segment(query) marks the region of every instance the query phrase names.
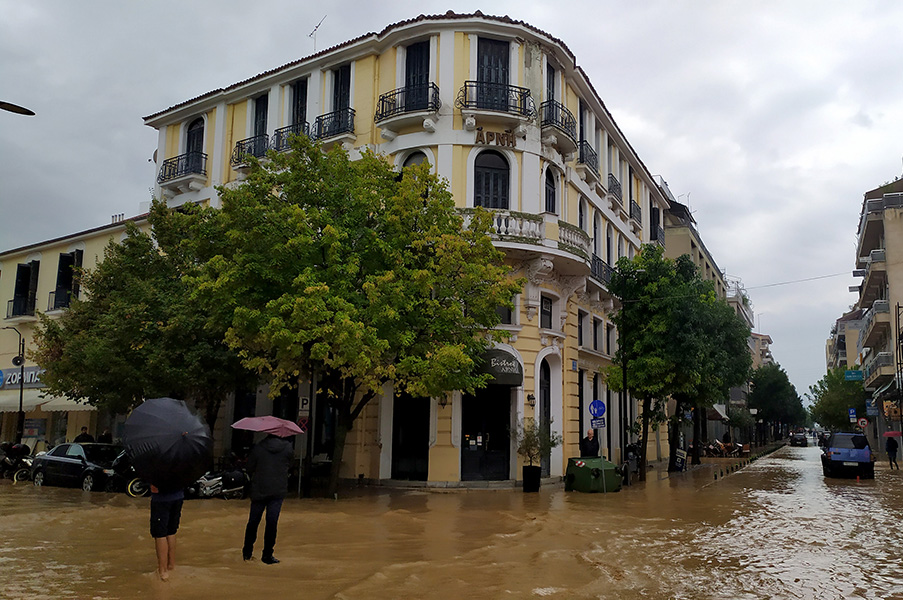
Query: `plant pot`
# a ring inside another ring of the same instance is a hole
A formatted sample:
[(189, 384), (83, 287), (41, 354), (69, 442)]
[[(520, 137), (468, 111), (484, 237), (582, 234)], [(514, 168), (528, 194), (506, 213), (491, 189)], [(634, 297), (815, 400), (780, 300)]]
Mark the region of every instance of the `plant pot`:
[(523, 492), (539, 492), (541, 481), (541, 466), (532, 466), (526, 465), (522, 467), (523, 485)]

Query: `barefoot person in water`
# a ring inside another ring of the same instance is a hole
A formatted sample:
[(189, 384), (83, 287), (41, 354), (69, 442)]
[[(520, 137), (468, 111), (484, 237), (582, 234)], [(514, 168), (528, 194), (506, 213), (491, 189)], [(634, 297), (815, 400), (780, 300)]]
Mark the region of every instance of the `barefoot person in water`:
[(168, 581), (169, 573), (175, 566), (176, 533), (179, 527), (184, 494), (182, 490), (171, 492), (163, 492), (151, 485), (150, 532), (154, 539), (158, 568), (158, 575), (162, 581)]

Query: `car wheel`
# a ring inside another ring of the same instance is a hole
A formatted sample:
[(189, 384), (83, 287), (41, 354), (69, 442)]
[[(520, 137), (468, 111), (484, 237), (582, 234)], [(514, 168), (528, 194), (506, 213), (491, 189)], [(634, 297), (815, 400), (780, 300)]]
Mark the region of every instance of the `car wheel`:
[(89, 492), (93, 490), (95, 483), (95, 479), (92, 474), (88, 473), (83, 476), (82, 481), (82, 486), (81, 486), (84, 491)]
[(127, 485), (127, 493), (133, 497), (144, 497), (149, 491), (149, 485), (145, 481), (140, 478), (135, 478)]
[(34, 486), (39, 487), (43, 486), (45, 476), (44, 471), (40, 470), (35, 472), (33, 478), (33, 482)]
[(30, 473), (28, 468), (23, 468), (16, 471), (13, 476), (13, 481), (17, 483), (17, 482), (28, 481)]

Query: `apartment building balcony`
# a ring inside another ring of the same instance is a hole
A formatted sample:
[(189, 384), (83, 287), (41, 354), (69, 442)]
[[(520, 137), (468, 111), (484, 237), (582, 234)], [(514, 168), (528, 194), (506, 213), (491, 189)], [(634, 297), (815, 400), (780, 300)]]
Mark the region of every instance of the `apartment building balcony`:
[(865, 348), (872, 348), (877, 346), (891, 330), (891, 318), (889, 300), (876, 300), (867, 314), (864, 320), (864, 325), (859, 340), (859, 347), (860, 351)]
[(292, 136), (299, 135), (310, 137), (310, 132), (309, 123), (306, 121), (275, 130), (271, 142), (271, 148), (278, 152), (283, 152), (289, 150), (290, 146), (290, 140)]
[(578, 145), (579, 151), (577, 160), (576, 169), (579, 177), (590, 185), (594, 185), (600, 182), (599, 166), (598, 155), (590, 143), (585, 140), (581, 140)]
[(206, 166), (207, 162), (207, 154), (199, 152), (190, 152), (164, 160), (158, 173), (157, 182), (163, 190), (164, 196), (170, 197), (177, 193), (185, 193), (191, 191), (197, 191), (205, 187), (207, 180)]
[(665, 230), (660, 226), (653, 229), (651, 233), (652, 237), (652, 241), (656, 242), (659, 245), (663, 248), (666, 248), (665, 241)]
[(605, 261), (596, 255), (594, 253), (591, 258), (591, 276), (607, 287), (610, 284), (613, 271), (613, 268)]
[(476, 81), (465, 81), (456, 98), (455, 105), (463, 114), (465, 130), (472, 131), (476, 129), (478, 123), (499, 124), (511, 130), (519, 137), (526, 136), (526, 128), (536, 117), (535, 104), (529, 89), (507, 84)]
[[(884, 211), (888, 209), (903, 209), (903, 193), (891, 193), (879, 198), (866, 200), (863, 206), (858, 231), (857, 256), (864, 257), (872, 250), (878, 248), (884, 232)], [(862, 268), (865, 264), (858, 264), (857, 267)]]
[(35, 315), (35, 299), (32, 297), (18, 296), (8, 301), (6, 317), (7, 320), (33, 320)]
[(47, 312), (56, 311), (68, 308), (70, 306), (73, 295), (72, 291), (62, 290), (58, 291), (53, 291), (49, 292)]
[(354, 125), (355, 109), (348, 107), (319, 116), (315, 121), (312, 133), (313, 137), (327, 145), (334, 143), (353, 143), (356, 138)]
[(540, 107), (542, 138), (544, 143), (554, 146), (564, 155), (577, 151), (577, 122), (575, 116), (561, 103), (553, 100), (549, 100), (542, 103)]
[(374, 121), (382, 129), (381, 136), (390, 141), (396, 137), (401, 129), (415, 125), (421, 126), (425, 130), (431, 133), (435, 131), (441, 105), (439, 88), (434, 82), (422, 85), (406, 86), (381, 95), (378, 100)]
[(631, 225), (634, 233), (638, 234), (642, 228), (642, 210), (638, 202), (631, 199), (630, 204), (630, 213)]
[(893, 380), (895, 372), (895, 366), (893, 352), (879, 352), (874, 358), (867, 362), (863, 369), (864, 382), (864, 387), (869, 388), (875, 388), (883, 386)]
[(869, 256), (860, 258), (860, 260), (866, 264), (864, 279), (860, 287), (860, 307), (864, 309), (870, 307), (875, 300), (885, 296), (884, 292), (887, 284), (886, 253), (884, 249), (875, 249), (870, 252)]

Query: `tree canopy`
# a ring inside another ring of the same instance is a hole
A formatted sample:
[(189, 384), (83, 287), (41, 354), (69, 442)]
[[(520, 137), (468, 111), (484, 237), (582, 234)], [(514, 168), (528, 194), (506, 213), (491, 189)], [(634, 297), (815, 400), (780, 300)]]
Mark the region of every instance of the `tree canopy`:
[(767, 422), (792, 426), (805, 426), (808, 416), (799, 396), (786, 373), (779, 364), (768, 364), (760, 367), (753, 372), (751, 379), (751, 390), (748, 397), (749, 407), (758, 409), (756, 418)]
[(227, 344), (241, 355), (244, 365), (272, 381), (272, 394), (299, 375), (316, 374), (320, 393), (327, 398), (337, 417), (330, 492), (335, 494), (346, 434), (367, 403), (390, 381), (398, 394), (403, 391), (417, 397), (442, 395), (451, 390), (474, 390), (488, 380), (476, 367), (484, 350), (507, 334), (493, 327), (499, 323), (498, 306), (509, 306), (523, 284), (511, 278), (502, 253), (493, 246), (490, 238), (491, 216), (481, 209), (471, 215), (466, 226), (445, 183), (432, 173), (429, 164), (406, 168), (401, 175), (383, 158), (368, 152), (354, 161), (338, 146), (326, 152), (303, 136), (292, 138), (290, 152), (270, 154), (264, 162), (250, 158), (251, 172), (242, 185), (219, 189), (223, 208), (190, 211), (178, 216), (182, 229), (206, 233), (188, 238), (206, 245), (191, 252), (203, 258), (202, 273), (195, 280), (198, 301), (208, 307), (226, 330)]
[(866, 394), (861, 381), (846, 381), (845, 376), (846, 367), (841, 366), (827, 372), (818, 382), (810, 387), (807, 396), (811, 402), (809, 410), (813, 420), (826, 428), (837, 430), (847, 429), (851, 426), (849, 420), (849, 409), (855, 409), (857, 416), (864, 416), (866, 412)]
[[(224, 396), (250, 376), (241, 366), (237, 354), (224, 343), (224, 331), (213, 328), (203, 308), (192, 301), (188, 278), (196, 267), (173, 248), (158, 247), (156, 240), (130, 222), (121, 243), (113, 241), (105, 248), (103, 260), (92, 269), (78, 273), (87, 297), (75, 301), (57, 320), (43, 315), (36, 333), (35, 361), (43, 369), (42, 380), (48, 393), (86, 402), (113, 413), (123, 413), (150, 397), (169, 396), (194, 400), (212, 428)], [(151, 226), (158, 222), (156, 216), (151, 215)]]

